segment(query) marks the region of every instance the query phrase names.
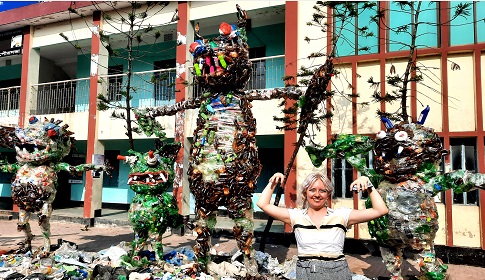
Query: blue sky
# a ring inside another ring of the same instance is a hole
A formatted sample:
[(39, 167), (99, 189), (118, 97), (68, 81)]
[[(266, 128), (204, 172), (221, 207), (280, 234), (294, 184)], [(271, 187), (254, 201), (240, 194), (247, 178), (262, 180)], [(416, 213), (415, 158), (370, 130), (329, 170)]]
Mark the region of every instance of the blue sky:
[(28, 5), (33, 4), (40, 2), (41, 1), (0, 1), (0, 12), (1, 12), (12, 9)]

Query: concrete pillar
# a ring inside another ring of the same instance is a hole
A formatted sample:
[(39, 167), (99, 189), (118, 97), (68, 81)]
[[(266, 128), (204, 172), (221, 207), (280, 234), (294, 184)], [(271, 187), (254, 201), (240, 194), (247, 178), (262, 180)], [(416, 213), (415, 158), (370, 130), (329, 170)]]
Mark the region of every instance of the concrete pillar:
[[(298, 1), (286, 1), (285, 28), (285, 76), (296, 76), (298, 69), (297, 60), (298, 62)], [(297, 164), (295, 159), (288, 176), (285, 188), (285, 205), (292, 208), (296, 206), (296, 168)], [(285, 171), (293, 153), (294, 146), (293, 145), (297, 139), (296, 129), (291, 131), (285, 131), (284, 138), (284, 153)], [(291, 226), (285, 223), (285, 232), (291, 232), (292, 230)], [(292, 101), (287, 103), (287, 108), (293, 105)]]
[(22, 58), (21, 82), (20, 95), (20, 105), (19, 112), (20, 112), (18, 124), (23, 128), (29, 117), (30, 117), (31, 105), (36, 106), (32, 85), (38, 83), (39, 77), (40, 55), (40, 50), (32, 49), (33, 41), (33, 26), (28, 26), (24, 28)]
[[(184, 111), (179, 111), (175, 117), (175, 141), (183, 144), (176, 160), (175, 170), (176, 176), (173, 188), (173, 194), (177, 200), (180, 214), (185, 215), (190, 215), (190, 192), (188, 178), (184, 168), (182, 167), (188, 167), (188, 157), (190, 154), (190, 143), (186, 136), (191, 134), (187, 133), (186, 124), (186, 115)], [(189, 3), (180, 1), (178, 3), (178, 13), (179, 19), (177, 25), (177, 32), (187, 37), (187, 44), (182, 44), (176, 47), (176, 58), (177, 66), (184, 65), (190, 56), (188, 49), (189, 38), (193, 38), (193, 29), (190, 25), (189, 16)], [(188, 89), (182, 82), (190, 78), (188, 73), (177, 70), (176, 95), (176, 102), (180, 102), (187, 99)], [(178, 67), (176, 69), (188, 69), (186, 68)]]
[[(102, 88), (100, 83), (98, 83), (98, 75), (107, 73), (108, 57), (107, 52), (100, 42), (99, 33), (101, 29), (101, 12), (98, 11), (93, 13), (92, 41), (91, 42), (91, 58), (90, 81), (89, 106), (87, 146), (86, 159), (86, 163), (102, 164), (104, 157), (104, 144), (98, 140), (98, 125), (97, 96)], [(103, 174), (98, 178), (93, 178), (92, 173), (90, 172), (86, 173), (84, 202), (84, 210), (83, 217), (92, 219), (96, 216), (101, 215), (102, 201)]]

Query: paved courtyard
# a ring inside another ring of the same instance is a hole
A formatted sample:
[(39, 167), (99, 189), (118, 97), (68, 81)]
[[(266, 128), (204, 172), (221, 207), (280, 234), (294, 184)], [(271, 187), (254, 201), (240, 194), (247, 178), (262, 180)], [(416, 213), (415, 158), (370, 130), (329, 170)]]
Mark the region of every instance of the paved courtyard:
[[(51, 226), (52, 235), (51, 239), (54, 244), (58, 239), (62, 239), (76, 243), (79, 250), (91, 252), (97, 252), (103, 249), (106, 249), (123, 241), (131, 241), (133, 237), (133, 231), (129, 226), (109, 225), (99, 225), (87, 228), (83, 225), (78, 223), (58, 221), (52, 221)], [(388, 279), (388, 275), (384, 265), (381, 261), (380, 257), (373, 256), (369, 254), (362, 255), (352, 254), (346, 254), (350, 268), (354, 273), (364, 275), (370, 278)], [(0, 220), (0, 250), (6, 251), (16, 248), (18, 242), (22, 241), (21, 233), (16, 231), (16, 220)], [(475, 279), (485, 279), (485, 268), (481, 267), (458, 265), (449, 265), (449, 269), (450, 279), (456, 280)], [(195, 243), (195, 237), (190, 233), (183, 235), (176, 233), (166, 233), (164, 238), (165, 252), (169, 252), (173, 248), (188, 246), (192, 247)], [(271, 244), (266, 244), (266, 252), (275, 258), (276, 256), (281, 264), (285, 259), (290, 258), (297, 253), (295, 245), (286, 246)], [(219, 235), (213, 238), (213, 247), (217, 252), (234, 253), (236, 249), (235, 241), (227, 235)], [(404, 267), (404, 275), (417, 275), (418, 269), (416, 265), (412, 265), (406, 260)], [(32, 223), (32, 229), (36, 237), (33, 244), (35, 246), (41, 245), (40, 231), (35, 220)], [(260, 248), (257, 242), (253, 247), (256, 249)]]

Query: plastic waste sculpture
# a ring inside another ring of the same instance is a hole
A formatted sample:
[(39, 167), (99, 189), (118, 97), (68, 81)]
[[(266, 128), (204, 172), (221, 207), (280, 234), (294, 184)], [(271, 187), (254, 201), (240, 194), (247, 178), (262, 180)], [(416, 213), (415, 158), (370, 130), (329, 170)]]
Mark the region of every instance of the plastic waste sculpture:
[[(370, 221), (368, 225), (370, 235), (375, 238), (380, 246), (381, 253), (387, 268), (392, 275), (392, 279), (403, 279), (400, 269), (403, 257), (403, 249), (409, 249), (415, 254), (415, 258), (419, 263), (422, 279), (431, 279), (436, 280), (445, 279), (447, 267), (435, 254), (434, 241), (438, 227), (438, 212), (433, 198), (439, 193), (451, 189), (457, 194), (485, 187), (485, 175), (469, 172), (465, 170), (458, 170), (440, 174), (439, 169), (442, 156), (447, 155), (448, 151), (443, 149), (440, 139), (433, 129), (423, 126), (424, 119), (420, 118), (417, 123), (401, 123), (394, 125), (386, 118), (382, 118), (387, 130), (378, 132), (375, 140), (367, 136), (355, 135), (340, 135), (334, 139), (333, 143), (321, 149), (308, 145), (306, 149), (314, 165), (318, 168), (326, 158), (344, 158), (356, 169), (369, 177), (385, 200), (389, 210), (389, 214), (376, 220)], [(367, 168), (365, 159), (358, 156), (366, 153), (372, 149), (374, 154), (373, 169)], [(365, 205), (370, 206), (369, 199)]]
[(190, 51), (193, 55), (195, 76), (198, 84), (205, 93), (200, 98), (184, 101), (173, 105), (145, 109), (139, 113), (139, 119), (153, 120), (158, 116), (173, 115), (180, 110), (200, 108), (190, 152), (188, 174), (191, 191), (195, 198), (196, 215), (195, 230), (198, 235), (194, 249), (198, 262), (197, 267), (205, 272), (210, 259), (211, 230), (215, 227), (218, 207), (223, 206), (227, 208), (229, 217), (235, 221), (234, 232), (238, 248), (244, 254), (244, 261), (248, 274), (252, 276), (257, 275), (257, 265), (254, 259), (253, 241), (252, 198), (261, 169), (256, 143), (256, 121), (252, 114), (250, 100), (282, 97), (283, 93), (275, 91), (264, 97), (259, 98), (243, 91), (251, 75), (252, 68), (245, 36), (246, 12), (237, 5), (238, 26), (225, 23), (220, 24), (220, 36), (207, 41), (198, 34), (198, 24), (196, 28), (197, 40), (190, 45)]
[[(174, 169), (174, 162), (181, 146), (180, 143), (167, 144), (162, 142), (165, 138), (165, 134), (159, 130), (155, 133), (159, 138), (160, 147), (145, 153), (140, 153), (132, 150), (128, 150), (129, 156), (118, 156), (118, 159), (130, 164), (130, 170), (128, 184), (136, 194), (132, 201), (129, 211), (129, 218), (135, 232), (135, 239), (132, 243), (131, 260), (141, 257), (150, 244), (155, 255), (147, 258), (153, 261), (159, 261), (163, 260), (163, 252), (162, 235), (166, 232), (167, 228), (177, 228), (183, 225), (183, 221), (182, 217), (178, 212), (177, 203), (175, 199), (170, 193), (166, 192), (169, 187), (173, 185), (173, 181), (175, 176)], [(151, 128), (152, 124), (146, 124), (139, 121), (139, 126), (145, 126), (145, 131)]]
[(43, 253), (50, 252), (51, 247), (50, 236), (50, 218), (53, 210), (52, 205), (56, 195), (58, 185), (57, 176), (58, 171), (65, 171), (76, 173), (90, 170), (97, 171), (107, 171), (108, 167), (104, 165), (84, 164), (73, 166), (60, 161), (71, 152), (73, 138), (70, 136), (74, 133), (69, 131), (67, 123), (60, 127), (61, 120), (46, 119), (42, 122), (35, 117), (31, 117), (27, 126), (23, 129), (19, 127), (14, 128), (0, 126), (0, 134), (8, 141), (0, 141), (1, 147), (15, 148), (17, 162), (10, 164), (5, 161), (0, 163), (0, 171), (16, 174), (11, 184), (13, 201), (19, 208), (18, 230), (24, 232), (25, 238), (18, 252), (26, 252), (30, 250), (33, 236), (29, 222), (32, 213), (37, 214), (44, 241), (44, 245), (41, 249)]

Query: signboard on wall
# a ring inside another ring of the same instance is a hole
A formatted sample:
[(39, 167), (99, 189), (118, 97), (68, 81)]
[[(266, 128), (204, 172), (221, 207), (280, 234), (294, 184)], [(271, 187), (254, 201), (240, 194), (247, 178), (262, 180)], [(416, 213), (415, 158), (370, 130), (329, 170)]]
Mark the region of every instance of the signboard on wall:
[(23, 33), (21, 29), (16, 29), (18, 30), (12, 30), (1, 32), (0, 33), (0, 57), (4, 57), (9, 56), (18, 55), (22, 54), (23, 37)]

